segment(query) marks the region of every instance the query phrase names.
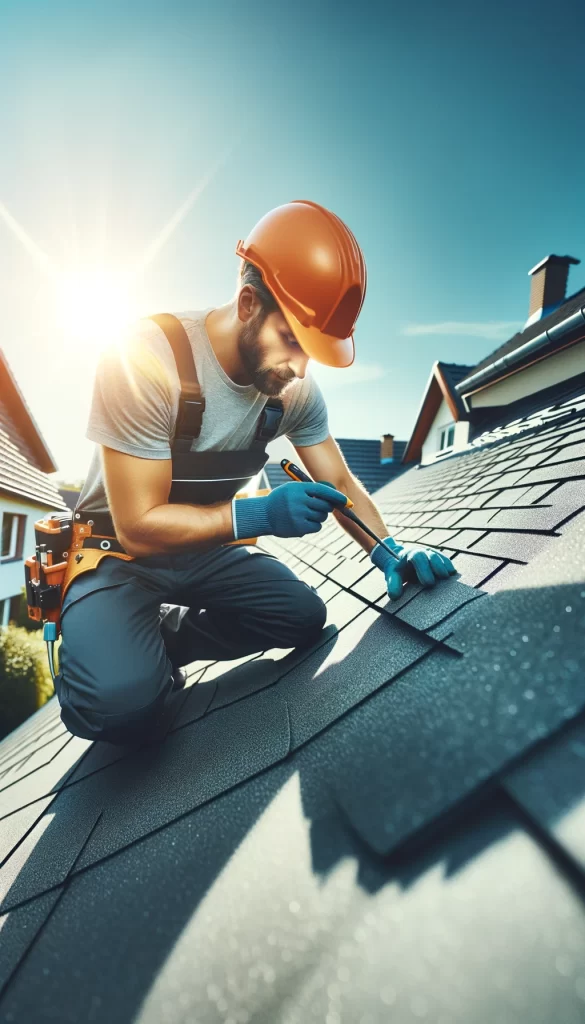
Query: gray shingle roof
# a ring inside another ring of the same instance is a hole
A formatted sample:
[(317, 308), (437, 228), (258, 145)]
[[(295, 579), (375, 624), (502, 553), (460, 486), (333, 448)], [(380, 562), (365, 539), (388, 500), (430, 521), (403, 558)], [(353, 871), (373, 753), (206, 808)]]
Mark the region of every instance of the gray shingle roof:
[(80, 489), (63, 488), (59, 488), (58, 493), (67, 507), (72, 511), (74, 511), (81, 492)]
[(544, 331), (553, 327), (581, 309), (585, 303), (585, 288), (582, 288), (564, 301), (560, 306), (547, 316), (538, 320), (522, 331), (518, 332), (471, 368), (467, 375), (469, 376), (536, 337)]
[[(4, 428), (16, 444), (37, 467), (47, 473), (55, 472), (56, 468), (53, 458), (49, 450), (3, 353), (0, 348), (0, 382), (1, 412)], [(16, 441), (13, 432), (18, 436)]]
[(54, 463), (28, 407), (9, 368), (7, 362), (0, 349), (0, 490), (14, 498), (32, 502), (37, 505), (58, 509), (65, 506), (48, 472), (55, 469)]
[[(393, 441), (393, 463), (380, 463), (380, 440), (356, 439), (335, 438), (351, 471), (360, 481), (368, 492), (372, 495), (378, 489), (404, 471), (405, 467), (400, 463), (406, 446), (406, 441)], [(278, 463), (267, 463), (265, 468), (271, 487), (275, 487), (290, 480)]]
[(28, 447), (19, 437), (14, 425), (4, 413), (0, 402), (0, 492), (4, 492), (17, 499), (24, 499), (38, 505), (56, 509), (66, 507), (50, 476), (43, 472), (31, 461)]
[(55, 698), (0, 744), (0, 926), (0, 1019), (37, 1023), (46, 1019), (214, 1024), (254, 1020), (254, 1024), (411, 1021), (581, 1023), (585, 996), (581, 966), (585, 958), (585, 848), (583, 843), (585, 718), (585, 391), (484, 437), (446, 461), (408, 470), (376, 493), (390, 531), (400, 540), (433, 544), (451, 557), (462, 574), (427, 591), (409, 582), (399, 602), (387, 602), (383, 578), (357, 544), (332, 521), (310, 539), (261, 541), (327, 600), (328, 626), (310, 650), (274, 650), (234, 663), (194, 663), (187, 689), (173, 695), (160, 746), (134, 750), (72, 738), (61, 724)]

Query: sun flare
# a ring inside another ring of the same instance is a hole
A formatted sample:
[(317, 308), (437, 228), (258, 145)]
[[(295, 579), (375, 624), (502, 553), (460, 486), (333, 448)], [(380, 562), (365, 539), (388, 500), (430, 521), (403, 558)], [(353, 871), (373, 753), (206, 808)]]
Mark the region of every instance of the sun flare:
[(117, 339), (128, 324), (137, 318), (138, 314), (132, 293), (131, 275), (96, 267), (81, 269), (60, 271), (56, 276), (55, 285), (56, 316), (58, 328), (67, 340), (83, 341), (100, 348)]

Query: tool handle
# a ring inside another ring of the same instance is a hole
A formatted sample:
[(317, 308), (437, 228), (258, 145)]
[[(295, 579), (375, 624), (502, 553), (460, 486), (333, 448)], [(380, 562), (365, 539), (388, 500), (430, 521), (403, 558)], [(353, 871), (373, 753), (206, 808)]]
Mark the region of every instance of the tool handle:
[[(383, 542), (354, 512), (350, 511), (353, 507), (353, 503), (350, 498), (346, 498), (346, 505), (338, 510), (353, 521), (376, 542), (382, 546)], [(304, 471), (287, 459), (281, 459), (281, 468), (294, 480), (301, 482), (313, 482), (311, 478)], [(384, 545), (384, 546), (397, 561), (399, 556), (394, 553), (391, 549)]]
[[(316, 482), (301, 469), (297, 465), (286, 459), (281, 459), (281, 468), (295, 481), (309, 483)], [(343, 512), (346, 509), (352, 508), (353, 504), (352, 500), (346, 496), (346, 505), (342, 508), (338, 509)]]

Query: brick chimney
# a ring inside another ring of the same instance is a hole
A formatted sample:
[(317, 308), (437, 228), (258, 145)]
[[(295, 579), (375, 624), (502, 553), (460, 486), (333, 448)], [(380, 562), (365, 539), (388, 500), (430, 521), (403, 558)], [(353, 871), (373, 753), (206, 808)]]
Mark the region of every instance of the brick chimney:
[(380, 458), (380, 462), (384, 463), (393, 462), (393, 442), (394, 436), (390, 434), (385, 434), (381, 436)]
[(529, 316), (524, 328), (545, 317), (564, 302), (566, 295), (566, 288), (570, 264), (579, 264), (581, 260), (568, 256), (559, 256), (552, 254), (544, 259), (530, 270), (528, 275), (532, 277), (529, 308)]

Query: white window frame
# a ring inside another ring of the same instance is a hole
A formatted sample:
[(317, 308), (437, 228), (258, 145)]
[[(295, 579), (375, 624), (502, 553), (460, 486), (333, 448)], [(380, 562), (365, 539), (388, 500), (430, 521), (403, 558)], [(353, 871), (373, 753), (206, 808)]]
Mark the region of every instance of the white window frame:
[(20, 521), (23, 518), (20, 514), (5, 510), (2, 517), (0, 536), (0, 543), (3, 536), (4, 528), (4, 518), (7, 516), (13, 516), (9, 550), (9, 554), (0, 555), (0, 562), (14, 560), (17, 556), (17, 545)]
[[(438, 450), (441, 451), (447, 450), (453, 447), (454, 441), (455, 423), (454, 421), (444, 426), (439, 429), (439, 441)], [(454, 432), (450, 443), (448, 443), (448, 439), (450, 431)]]

